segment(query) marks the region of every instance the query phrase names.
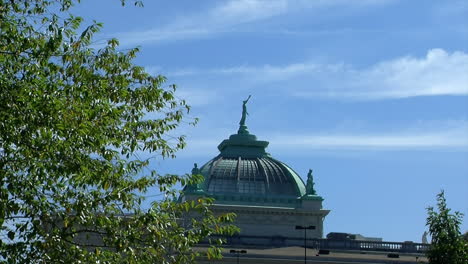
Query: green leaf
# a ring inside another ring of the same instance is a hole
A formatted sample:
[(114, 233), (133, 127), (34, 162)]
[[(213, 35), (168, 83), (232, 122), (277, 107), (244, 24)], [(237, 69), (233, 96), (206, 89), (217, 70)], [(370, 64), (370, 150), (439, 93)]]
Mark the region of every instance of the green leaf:
[(13, 240), (15, 237), (15, 233), (11, 231), (9, 231), (7, 235), (10, 240)]

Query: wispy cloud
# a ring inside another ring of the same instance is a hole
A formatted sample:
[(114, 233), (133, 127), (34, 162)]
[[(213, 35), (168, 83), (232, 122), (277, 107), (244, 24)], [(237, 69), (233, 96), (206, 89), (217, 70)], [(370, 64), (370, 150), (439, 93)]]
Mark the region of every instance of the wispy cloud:
[[(263, 134), (262, 139), (268, 140), (271, 144), (270, 148), (272, 148), (276, 151), (303, 153), (303, 151), (320, 150), (357, 150), (361, 151), (370, 150), (378, 150), (382, 151), (397, 150), (413, 151), (414, 150), (435, 150), (468, 151), (468, 121), (458, 121), (454, 122), (442, 122), (430, 128), (424, 124), (417, 128), (403, 129), (399, 132), (390, 133), (372, 132), (364, 133), (348, 132), (321, 134), (297, 134), (288, 132), (271, 134), (265, 133), (256, 133)], [(191, 155), (199, 155), (216, 154), (216, 146), (221, 142), (211, 137), (209, 138), (191, 138), (188, 143), (188, 149), (183, 152), (191, 153)]]
[(307, 9), (316, 10), (337, 6), (347, 6), (362, 7), (386, 4), (396, 0), (317, 0), (313, 1), (305, 0), (231, 0), (229, 1), (216, 1), (217, 5), (209, 9), (196, 14), (180, 16), (175, 18), (174, 22), (164, 25), (160, 25), (143, 31), (139, 30), (130, 32), (122, 32), (117, 34), (123, 46), (132, 45), (139, 45), (145, 43), (150, 43), (204, 37), (223, 32), (228, 32), (234, 30), (237, 26), (260, 21), (301, 10)]
[(343, 71), (345, 64), (332, 64), (328, 65), (306, 62), (303, 63), (295, 63), (282, 66), (270, 65), (268, 64), (260, 66), (247, 66), (245, 65), (226, 68), (208, 69), (203, 69), (189, 68), (168, 72), (168, 76), (172, 76), (176, 77), (180, 76), (203, 75), (243, 75), (247, 78), (259, 81), (266, 81), (266, 82), (290, 79), (297, 76), (315, 73), (334, 72)]
[(458, 17), (462, 16), (466, 16), (466, 15), (468, 11), (468, 2), (463, 0), (453, 0), (451, 1), (444, 1), (436, 4), (434, 7), (433, 11), (435, 15), (440, 16), (444, 18), (450, 18), (454, 16)]
[(212, 8), (203, 12), (203, 15), (197, 14), (177, 17), (172, 23), (162, 25), (143, 31), (126, 32), (118, 34), (118, 38), (120, 39), (123, 46), (132, 45), (172, 40), (170, 41), (200, 37), (231, 30), (233, 26), (266, 19), (283, 13), (287, 11), (288, 1), (284, 0), (271, 1), (255, 0), (233, 0), (231, 1), (223, 2)]
[(271, 140), (278, 148), (311, 149), (371, 149), (390, 150), (394, 149), (399, 150), (434, 149), (456, 149), (468, 151), (468, 128), (463, 131), (425, 132), (409, 134), (380, 134), (358, 135), (293, 135), (277, 137)]
[(213, 102), (217, 101), (219, 99), (219, 95), (214, 92), (215, 91), (204, 89), (186, 89), (184, 86), (184, 89), (179, 88), (176, 92), (176, 96), (180, 97), (179, 98), (187, 100), (188, 104), (191, 106), (197, 106), (206, 105)]
[[(187, 100), (188, 104), (191, 106), (199, 106), (208, 104), (214, 101), (219, 100), (219, 95), (212, 89), (203, 88), (203, 89), (191, 87), (191, 86), (182, 85), (177, 87), (175, 94), (179, 99), (183, 99)], [(161, 74), (163, 75), (167, 75), (162, 67), (158, 66), (145, 66), (146, 71), (152, 75), (157, 75)], [(169, 81), (170, 82), (175, 75), (171, 75)]]
[(342, 94), (353, 97), (362, 97), (371, 99), (376, 98), (401, 98), (417, 96), (446, 95), (468, 95), (468, 54), (461, 52), (457, 52), (449, 53), (441, 49), (434, 49), (428, 51), (424, 58), (417, 58), (409, 56), (388, 61), (383, 62), (361, 71), (357, 71), (348, 78), (352, 92)]
[(283, 80), (288, 82), (287, 92), (294, 96), (307, 97), (337, 97), (355, 99), (364, 99), (369, 100), (387, 98), (403, 98), (419, 96), (452, 95), (468, 95), (468, 54), (462, 51), (448, 52), (442, 49), (432, 49), (423, 57), (406, 56), (380, 62), (361, 69), (344, 63), (330, 64), (323, 64), (311, 62), (302, 62), (279, 66), (273, 65), (251, 66), (240, 66), (227, 68), (207, 69), (184, 69), (168, 73), (169, 76), (185, 76), (206, 74), (227, 76), (234, 75), (241, 77), (245, 82), (260, 82), (259, 86), (265, 86), (265, 83), (271, 83), (283, 87)]

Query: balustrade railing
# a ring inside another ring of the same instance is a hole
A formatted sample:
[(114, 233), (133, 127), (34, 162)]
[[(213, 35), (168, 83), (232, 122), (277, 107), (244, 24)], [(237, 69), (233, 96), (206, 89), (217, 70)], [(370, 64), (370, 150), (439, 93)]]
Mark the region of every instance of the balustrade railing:
[[(307, 247), (310, 248), (324, 249), (347, 250), (372, 251), (398, 252), (405, 253), (423, 253), (427, 251), (430, 245), (431, 244), (426, 244), (410, 242), (400, 242), (378, 241), (356, 240), (349, 239), (345, 240), (325, 239), (315, 239), (309, 238), (307, 241)], [(229, 245), (233, 245), (274, 247), (295, 245), (300, 246), (304, 244), (304, 238), (289, 238), (278, 236), (254, 236), (238, 235), (240, 236), (224, 237)]]
[(400, 242), (378, 241), (354, 240), (343, 240), (321, 239), (307, 239), (308, 243), (313, 246), (320, 248), (334, 249), (370, 251), (389, 251), (394, 252), (417, 253), (423, 253), (427, 251), (429, 247), (429, 244), (416, 243), (412, 242)]

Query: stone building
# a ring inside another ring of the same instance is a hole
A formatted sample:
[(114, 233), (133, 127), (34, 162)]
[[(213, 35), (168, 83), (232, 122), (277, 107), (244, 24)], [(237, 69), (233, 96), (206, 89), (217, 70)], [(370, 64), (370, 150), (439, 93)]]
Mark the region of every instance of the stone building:
[[(307, 184), (305, 184), (299, 175), (288, 165), (272, 157), (266, 150), (269, 142), (260, 140), (255, 135), (250, 134), (245, 123), (247, 112), (246, 105), (248, 98), (243, 105), (243, 110), (239, 130), (218, 145), (219, 154), (199, 168), (196, 163), (192, 173), (204, 175), (204, 183), (185, 187), (184, 194), (180, 199), (195, 199), (201, 196), (207, 196), (216, 199), (211, 209), (216, 213), (232, 212), (237, 213), (236, 224), (241, 230), (237, 239), (241, 239), (243, 244), (256, 244), (275, 243), (281, 245), (286, 245), (302, 243), (298, 238), (304, 238), (304, 230), (299, 230), (295, 226), (308, 227), (307, 238), (323, 238), (323, 221), (329, 211), (322, 208), (323, 198), (315, 193), (312, 170), (309, 170)], [(288, 238), (296, 238), (289, 241)]]

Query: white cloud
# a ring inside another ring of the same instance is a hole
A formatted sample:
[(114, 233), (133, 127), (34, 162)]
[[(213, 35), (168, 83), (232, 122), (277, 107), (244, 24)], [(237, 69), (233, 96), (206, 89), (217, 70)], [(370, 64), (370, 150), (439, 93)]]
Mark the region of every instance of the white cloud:
[(267, 81), (285, 80), (297, 75), (303, 74), (309, 72), (319, 69), (319, 65), (311, 64), (298, 63), (279, 67), (270, 65), (264, 65), (259, 67), (245, 66), (238, 66), (229, 68), (207, 69), (201, 69), (189, 68), (170, 72), (166, 75), (174, 77), (183, 76), (208, 75), (243, 75)]
[(239, 0), (235, 1), (230, 1), (211, 10), (210, 20), (218, 22), (218, 24), (227, 25), (239, 24), (269, 18), (287, 12), (289, 2), (285, 0), (268, 1), (264, 0)]
[[(234, 75), (241, 77), (244, 82), (255, 82), (259, 86), (267, 86), (278, 85), (282, 88), (286, 86), (283, 90), (294, 96), (307, 97), (335, 97), (371, 100), (389, 98), (403, 98), (419, 96), (454, 95), (468, 95), (468, 54), (462, 51), (448, 52), (442, 49), (432, 49), (422, 58), (407, 56), (385, 61), (360, 69), (343, 63), (331, 64), (322, 64), (311, 62), (303, 62), (280, 66), (271, 65), (255, 66), (243, 66), (213, 69), (184, 69), (168, 73), (168, 76), (215, 75), (229, 76)], [(287, 81), (286, 85), (281, 81)]]
[[(177, 87), (175, 94), (177, 98), (186, 100), (190, 106), (199, 106), (208, 104), (214, 101), (219, 100), (219, 95), (212, 89), (206, 89), (195, 88), (185, 85), (181, 85)], [(160, 75), (167, 76), (167, 74), (162, 67), (158, 66), (146, 66), (145, 68), (148, 73), (152, 75)], [(175, 75), (171, 74), (169, 80), (168, 78), (167, 84), (172, 83), (172, 79)]]
[(323, 8), (336, 7), (364, 7), (385, 4), (396, 0), (231, 0), (225, 1), (203, 12), (203, 15), (197, 14), (187, 15), (176, 17), (174, 22), (164, 25), (158, 25), (157, 27), (142, 31), (124, 32), (116, 34), (122, 46), (168, 41), (204, 37), (219, 33), (233, 31), (235, 27), (243, 24), (256, 22), (272, 18), (281, 15), (307, 9), (313, 11), (317, 11)]
[(386, 97), (393, 98), (402, 98), (416, 96), (445, 95), (468, 95), (468, 54), (461, 52), (448, 53), (441, 49), (429, 50), (425, 58), (405, 57), (380, 63), (368, 69), (361, 71), (357, 71), (355, 75), (351, 76), (349, 80), (351, 88), (354, 88), (352, 92), (347, 94), (349, 96), (376, 98)]
[(465, 17), (468, 11), (468, 2), (464, 0), (452, 0), (450, 1), (444, 1), (436, 3), (433, 8), (433, 11), (436, 16), (439, 16), (443, 19), (450, 19), (454, 17)]
[[(262, 139), (271, 142), (270, 148), (274, 148), (275, 152), (279, 151), (303, 153), (303, 151), (320, 150), (379, 150), (383, 151), (394, 150), (426, 150), (430, 149), (464, 151), (468, 151), (468, 121), (451, 122), (440, 122), (435, 125), (425, 124), (418, 124), (419, 127), (403, 129), (399, 132), (387, 133), (376, 132), (364, 133), (348, 132), (321, 134), (311, 134), (278, 133), (268, 136), (268, 133), (262, 133), (259, 130), (257, 134), (263, 134)], [(216, 146), (222, 141), (211, 137), (209, 138), (191, 138), (188, 142), (188, 148), (186, 152), (192, 155), (197, 155), (216, 154)]]
[(412, 134), (406, 134), (394, 135), (390, 134), (350, 135), (293, 135), (277, 137), (271, 140), (278, 148), (292, 148), (296, 149), (300, 148), (313, 149), (399, 149), (461, 149), (468, 150), (468, 131), (466, 128), (465, 131), (432, 132), (424, 132)]
[(219, 99), (219, 95), (215, 93), (215, 92), (211, 90), (201, 89), (185, 89), (179, 88), (176, 92), (176, 96), (182, 99), (185, 99), (190, 106), (198, 106), (205, 105), (218, 100)]
[(171, 41), (205, 36), (221, 32), (229, 31), (233, 26), (265, 19), (278, 15), (287, 11), (288, 1), (284, 0), (271, 1), (255, 0), (231, 0), (218, 5), (206, 11), (201, 15), (195, 14), (176, 18), (174, 22), (166, 25), (160, 26), (144, 31), (140, 31), (120, 33), (118, 37), (120, 39), (122, 46), (171, 40)]
[(251, 80), (270, 82), (275, 81), (291, 79), (302, 75), (326, 73), (341, 71), (344, 69), (345, 65), (341, 64), (332, 64), (328, 65), (305, 62), (303, 63), (296, 63), (283, 66), (278, 66), (266, 64), (262, 66), (239, 66), (226, 68), (208, 69), (204, 69), (188, 68), (170, 72), (166, 75), (175, 77), (180, 76), (209, 75), (242, 75)]

